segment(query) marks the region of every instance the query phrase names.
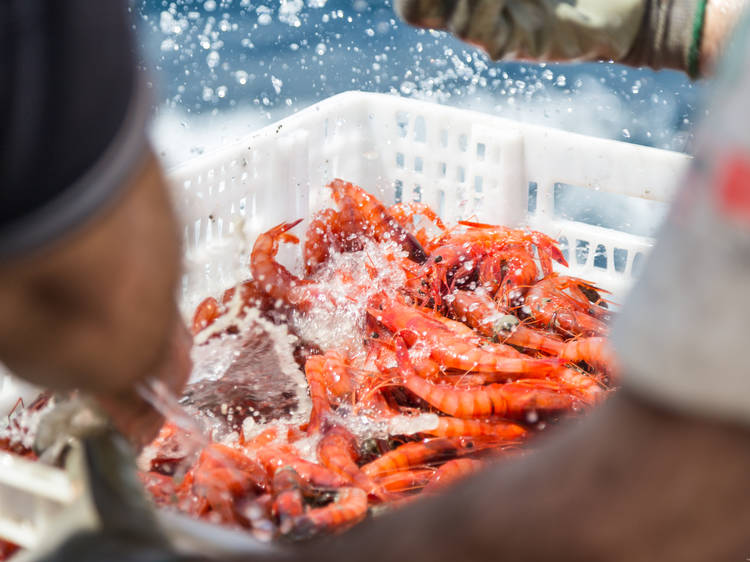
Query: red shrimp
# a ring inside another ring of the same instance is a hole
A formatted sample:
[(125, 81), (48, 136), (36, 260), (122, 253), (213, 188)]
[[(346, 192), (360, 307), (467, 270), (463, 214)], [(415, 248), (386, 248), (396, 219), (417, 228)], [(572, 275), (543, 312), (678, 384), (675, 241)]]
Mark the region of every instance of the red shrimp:
[(521, 347), (538, 350), (551, 355), (560, 356), (563, 352), (564, 344), (560, 339), (527, 327), (520, 323), (516, 317), (508, 313), (487, 295), (462, 291), (456, 291), (450, 304), (450, 308), (455, 317), (475, 329), (481, 334), (503, 342)]
[[(235, 489), (246, 488), (245, 482), (261, 490), (269, 490), (270, 484), (264, 470), (253, 460), (239, 450), (229, 446), (218, 443), (212, 443), (203, 449), (197, 465), (202, 469), (220, 471), (225, 471), (227, 478), (224, 482)], [(198, 483), (201, 469), (194, 474), (194, 479)]]
[[(195, 467), (187, 472), (181, 482), (176, 488), (177, 508), (184, 512), (199, 517), (203, 517), (210, 513), (212, 508), (203, 490), (196, 490), (193, 485), (194, 481)], [(230, 521), (237, 522), (232, 509), (226, 508), (230, 515)], [(226, 499), (223, 503), (227, 504)], [(219, 519), (223, 516), (218, 515)]]
[(409, 297), (415, 302), (425, 304), (429, 303), (432, 296), (431, 285), (428, 273), (423, 267), (409, 260), (403, 260), (399, 263), (399, 267), (405, 272), (406, 279), (400, 290), (402, 294)]
[(520, 440), (526, 436), (527, 430), (523, 427), (515, 423), (504, 421), (490, 421), (470, 420), (453, 417), (439, 416), (437, 425), (434, 429), (424, 430), (423, 433), (435, 436), (444, 437), (456, 437), (460, 436), (473, 437), (489, 437), (507, 441)]
[[(426, 317), (437, 321), (441, 323), (456, 336), (463, 336), (475, 339), (476, 335), (470, 327), (463, 323), (444, 316), (435, 310), (422, 307), (416, 307), (416, 309)], [(454, 294), (462, 292), (457, 290)], [(453, 294), (451, 296), (453, 299)]]
[(407, 305), (392, 299), (384, 298), (380, 295), (371, 299), (373, 307), (367, 310), (371, 317), (379, 323), (383, 325), (392, 333), (404, 332), (404, 336), (411, 345), (418, 339), (451, 337), (457, 335), (446, 324), (424, 313), (422, 309)]
[(244, 449), (247, 451), (254, 451), (275, 441), (279, 438), (279, 431), (278, 427), (273, 426), (265, 429), (260, 433), (254, 437), (244, 442)]
[(448, 415), (463, 418), (484, 418), (493, 416), (525, 420), (532, 412), (543, 413), (556, 413), (575, 409), (579, 401), (566, 387), (557, 382), (533, 379), (520, 380), (504, 384), (491, 384), (480, 388), (462, 389), (447, 385), (433, 384), (418, 376), (404, 376), (404, 386), (438, 410)]
[(498, 382), (491, 374), (483, 373), (458, 373), (453, 372), (449, 373), (443, 373), (435, 376), (427, 377), (422, 377), (434, 383), (449, 385), (458, 388), (462, 387), (466, 388), (482, 386), (488, 383), (491, 377), (494, 382)]
[(293, 528), (295, 518), (304, 514), (304, 500), (302, 492), (304, 484), (301, 478), (293, 468), (289, 467), (285, 467), (277, 470), (273, 477), (273, 489), (274, 497), (271, 509), (271, 513), (279, 520), (279, 529), (282, 534), (288, 534)]
[(441, 466), (432, 477), (424, 489), (424, 493), (432, 493), (440, 491), (462, 479), (480, 470), (485, 465), (480, 461), (468, 458), (462, 458), (449, 461)]
[(564, 359), (575, 362), (583, 361), (595, 369), (599, 370), (607, 374), (617, 374), (617, 360), (614, 352), (607, 339), (600, 337), (590, 337), (588, 338), (581, 338), (572, 340), (565, 343), (560, 356)]
[(433, 285), (433, 290), (439, 291), (444, 287), (450, 288), (454, 285), (472, 276), (478, 266), (479, 261), (486, 255), (486, 249), (468, 244), (445, 244), (435, 248), (425, 266), (432, 271)]
[(196, 308), (193, 318), (192, 325), (192, 334), (195, 335), (213, 323), (221, 314), (221, 313), (218, 301), (213, 297), (208, 297), (201, 302)]
[(322, 464), (334, 472), (340, 475), (369, 494), (384, 499), (383, 493), (371, 479), (361, 471), (357, 463), (359, 456), (356, 438), (347, 430), (340, 426), (333, 426), (328, 429), (318, 445), (317, 450), (318, 457)]
[(328, 393), (324, 373), (324, 369), (325, 361), (323, 356), (310, 356), (305, 363), (305, 375), (307, 380), (312, 407), (307, 430), (308, 434), (314, 434), (319, 433), (324, 420), (331, 413), (331, 409), (328, 399)]
[(16, 553), (20, 548), (19, 546), (11, 542), (0, 539), (0, 561), (10, 559), (10, 557)]
[(417, 375), (410, 363), (407, 350), (401, 339), (397, 338), (397, 354), (402, 372), (401, 381), (404, 386), (416, 395), (440, 411), (448, 415), (461, 418), (485, 418), (493, 416), (515, 419), (526, 419), (532, 412), (541, 413), (558, 413), (576, 408), (580, 400), (564, 386), (556, 382), (544, 380), (521, 380), (504, 384), (491, 384), (480, 388), (462, 389), (447, 385), (431, 383)]
[(380, 386), (383, 382), (380, 373), (368, 373), (358, 388), (354, 411), (358, 413), (364, 413), (371, 416), (387, 419), (399, 414), (399, 412), (388, 400), (385, 396)]
[(403, 227), (412, 232), (423, 247), (430, 242), (429, 241), (427, 230), (423, 227), (416, 230), (415, 217), (422, 216), (431, 222), (441, 230), (445, 230), (445, 226), (440, 218), (429, 206), (424, 203), (418, 202), (405, 202), (393, 205), (387, 209), (397, 222)]
[(511, 246), (498, 251), (491, 251), (482, 259), (478, 269), (479, 270), (478, 283), (492, 294), (497, 293), (496, 298), (507, 300), (510, 290), (527, 287), (533, 284), (538, 278), (538, 269), (533, 255), (521, 246)]
[(331, 402), (340, 403), (345, 400), (353, 398), (354, 388), (351, 369), (346, 360), (342, 355), (334, 351), (329, 351), (322, 355), (314, 355), (307, 358), (305, 365), (305, 371), (312, 403), (312, 410), (307, 430), (309, 434), (318, 433), (324, 420), (331, 410)]
[(284, 467), (289, 467), (294, 469), (304, 481), (314, 486), (327, 489), (336, 489), (349, 484), (347, 480), (325, 467), (305, 460), (276, 446), (266, 446), (257, 451), (257, 459), (269, 475), (274, 475), (277, 470)]
[(575, 294), (573, 297), (564, 290), (583, 285), (588, 287), (592, 286), (581, 280), (565, 276), (551, 275), (537, 283), (529, 290), (525, 298), (525, 307), (537, 322), (568, 336), (595, 336), (606, 335), (608, 331), (607, 324), (588, 313), (591, 309), (590, 303), (584, 295)]
[(340, 179), (335, 179), (328, 186), (332, 191), (333, 197), (343, 210), (351, 211), (358, 223), (364, 227), (364, 233), (378, 241), (394, 239), (414, 262), (423, 263), (427, 258), (424, 248), (415, 237), (398, 223), (383, 204), (360, 187)]
[[(583, 372), (570, 368), (560, 367), (548, 376), (549, 381), (559, 383), (561, 388), (577, 396), (584, 402), (591, 405), (596, 404), (603, 400), (606, 393), (601, 383), (595, 378)], [(504, 383), (508, 381), (508, 376), (501, 373), (483, 373), (479, 374), (445, 375), (429, 380), (439, 385), (450, 386), (456, 389), (461, 388), (475, 389), (493, 383)], [(526, 379), (527, 383), (531, 384), (531, 379)]]
[(144, 488), (149, 492), (150, 496), (156, 505), (161, 506), (173, 506), (177, 501), (178, 488), (173, 478), (157, 472), (150, 471), (146, 472), (140, 471), (137, 474)]
[(340, 229), (338, 218), (339, 214), (336, 210), (328, 208), (313, 215), (309, 224), (306, 235), (306, 240), (303, 247), (303, 255), (305, 267), (305, 274), (309, 276), (323, 263), (329, 259), (331, 250), (336, 250), (340, 249), (339, 239)]
[[(593, 337), (563, 342), (551, 336), (519, 324), (514, 316), (502, 315), (502, 310), (486, 296), (458, 291), (452, 304), (454, 313), (460, 318), (476, 328), (481, 333), (498, 338), (503, 337), (506, 342), (519, 346), (537, 350), (557, 356), (566, 361), (584, 361), (596, 368), (610, 373), (615, 363), (613, 355), (605, 339)], [(562, 369), (552, 374), (553, 378), (570, 384), (585, 396), (588, 403), (595, 403), (601, 400), (605, 394), (597, 381), (583, 374), (570, 369)]]
[(471, 241), (479, 241), (496, 249), (509, 244), (518, 244), (531, 245), (536, 248), (544, 276), (553, 272), (551, 262), (556, 261), (567, 268), (568, 264), (556, 241), (543, 233), (537, 231), (516, 229), (495, 225), (491, 225), (467, 221), (459, 221), (459, 224), (469, 229), (462, 233), (454, 232), (453, 236), (464, 242)]
[[(383, 340), (370, 344), (377, 349), (377, 355), (375, 362), (378, 370), (382, 373), (391, 371), (397, 367), (398, 363), (394, 347)], [(412, 358), (412, 363), (413, 367), (419, 376), (429, 379), (435, 379), (444, 376), (445, 372), (437, 362), (429, 358), (420, 355), (416, 358)]]
[(457, 437), (447, 438), (440, 437), (425, 439), (421, 441), (405, 443), (360, 468), (362, 472), (372, 478), (377, 478), (384, 475), (418, 467), (425, 464), (442, 461), (479, 451), (481, 447), (486, 445), (475, 439), (466, 437)]
[(279, 247), (279, 240), (292, 242), (299, 240), (286, 232), (300, 223), (302, 219), (295, 221), (282, 223), (258, 236), (251, 253), (250, 267), (253, 278), (259, 284), (266, 295), (281, 302), (286, 303), (304, 311), (310, 307), (320, 292), (314, 288), (312, 281), (298, 278), (275, 260)]
[(431, 358), (446, 368), (477, 372), (489, 372), (528, 377), (545, 377), (559, 367), (559, 362), (549, 359), (536, 359), (523, 356), (510, 356), (504, 348), (487, 346), (486, 350), (470, 340), (453, 335), (443, 324), (429, 320), (413, 308), (392, 301), (381, 310), (367, 309), (369, 313), (393, 332), (402, 335), (413, 343), (417, 340), (424, 342), (429, 348)]
[(544, 275), (552, 273), (552, 261), (555, 261), (567, 267), (567, 263), (556, 241), (542, 233), (537, 231), (516, 229), (467, 221), (459, 221), (459, 225), (465, 227), (448, 230), (433, 239), (427, 247), (428, 251), (432, 252), (435, 247), (449, 245), (469, 245), (475, 247), (478, 251), (481, 247), (485, 254), (491, 252), (498, 252), (510, 247), (523, 247), (529, 255), (533, 255), (535, 247)]
[(311, 509), (301, 516), (294, 518), (292, 535), (299, 538), (312, 536), (326, 532), (340, 532), (362, 521), (367, 515), (368, 500), (366, 492), (356, 487), (342, 487), (337, 492), (335, 501), (323, 507)]
[(407, 470), (381, 475), (377, 480), (378, 485), (388, 492), (393, 494), (417, 491), (425, 486), (432, 477), (435, 472), (435, 468), (420, 468)]
[(571, 389), (585, 402), (590, 405), (594, 405), (604, 400), (606, 396), (606, 391), (600, 382), (595, 378), (589, 375), (571, 368), (565, 368), (557, 371), (554, 378), (567, 386)]
[(285, 312), (284, 307), (279, 305), (280, 301), (272, 297), (266, 293), (261, 285), (258, 281), (253, 279), (244, 281), (236, 286), (228, 289), (222, 294), (221, 304), (226, 307), (235, 297), (238, 291), (243, 307), (248, 306), (260, 309), (262, 311), (267, 311), (273, 309), (280, 312)]
[[(194, 314), (191, 332), (195, 335), (214, 323), (218, 318), (226, 314), (228, 307), (239, 292), (239, 298), (241, 302), (240, 309), (237, 315), (238, 319), (244, 315), (244, 308), (249, 306), (257, 309), (269, 316), (277, 323), (281, 321), (288, 322), (289, 306), (267, 294), (257, 281), (250, 279), (226, 290), (223, 294), (220, 302), (210, 296), (199, 304)], [(230, 331), (234, 328), (230, 326), (226, 329)]]
[(236, 449), (221, 444), (213, 443), (203, 450), (196, 466), (192, 471), (192, 490), (199, 497), (204, 497), (214, 512), (218, 513), (224, 522), (238, 523), (243, 519), (236, 511), (235, 504), (237, 499), (257, 490), (266, 490), (270, 487), (265, 473), (259, 465)]
[(240, 433), (240, 443), (246, 453), (253, 454), (259, 449), (278, 441), (283, 441), (289, 443), (293, 442), (305, 436), (298, 426), (292, 424), (285, 426), (281, 426), (274, 425), (266, 428), (252, 438), (245, 440)]
[(308, 227), (303, 252), (306, 275), (310, 276), (324, 263), (330, 258), (331, 251), (342, 252), (352, 252), (360, 250), (365, 246), (360, 236), (362, 228), (357, 217), (352, 210), (354, 206), (347, 196), (340, 204), (345, 208), (340, 211), (329, 208), (314, 214)]
[(352, 375), (352, 371), (345, 357), (336, 351), (330, 350), (325, 353), (323, 357), (323, 374), (326, 382), (326, 386), (330, 394), (339, 401), (347, 399), (351, 397), (354, 391), (355, 387)]
[(164, 474), (173, 474), (178, 464), (186, 458), (190, 453), (190, 449), (186, 444), (182, 434), (177, 426), (170, 422), (166, 422), (160, 430), (158, 435), (151, 443), (149, 447), (154, 452), (149, 467), (150, 470)]

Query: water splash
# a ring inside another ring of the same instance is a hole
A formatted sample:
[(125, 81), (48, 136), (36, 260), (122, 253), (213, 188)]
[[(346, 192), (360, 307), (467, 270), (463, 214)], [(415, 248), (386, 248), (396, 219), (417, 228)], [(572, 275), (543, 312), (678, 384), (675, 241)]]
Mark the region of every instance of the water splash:
[(367, 308), (373, 296), (379, 293), (395, 295), (397, 288), (403, 286), (406, 274), (391, 257), (403, 257), (407, 255), (393, 242), (376, 243), (366, 238), (363, 250), (354, 252), (334, 252), (326, 264), (313, 278), (325, 291), (327, 297), (305, 314), (294, 314), (293, 321), (295, 331), (305, 340), (313, 343), (325, 351), (330, 349), (345, 350), (350, 357), (360, 356), (364, 352), (361, 336), (367, 315)]

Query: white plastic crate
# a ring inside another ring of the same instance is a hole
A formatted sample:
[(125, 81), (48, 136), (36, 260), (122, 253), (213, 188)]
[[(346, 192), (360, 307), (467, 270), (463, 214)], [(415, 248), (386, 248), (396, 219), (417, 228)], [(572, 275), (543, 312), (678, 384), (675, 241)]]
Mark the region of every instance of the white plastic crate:
[[(248, 277), (248, 254), (257, 235), (282, 221), (308, 217), (329, 200), (325, 185), (337, 176), (362, 185), (388, 204), (401, 200), (420, 200), (429, 204), (447, 221), (467, 219), (510, 225), (526, 225), (568, 242), (569, 248), (588, 243), (588, 256), (580, 263), (571, 250), (569, 273), (591, 280), (621, 297), (632, 281), (634, 262), (649, 251), (651, 239), (556, 217), (554, 191), (557, 183), (659, 201), (668, 201), (690, 158), (682, 154), (615, 142), (507, 120), (480, 113), (379, 94), (348, 92), (318, 103), (231, 146), (200, 157), (169, 172), (184, 229), (185, 263), (181, 304), (184, 313), (189, 316), (198, 301)], [(221, 540), (227, 550), (251, 552), (268, 548), (240, 534), (225, 532), (177, 516), (174, 525), (176, 535), (188, 533), (203, 545)], [(9, 467), (0, 494), (18, 489), (34, 494), (34, 477)], [(20, 394), (34, 395), (32, 389), (18, 386), (18, 381), (0, 373), (0, 404), (12, 404)], [(528, 211), (530, 185), (535, 186), (536, 204), (534, 213)], [(606, 267), (595, 267), (594, 256), (601, 245)], [(48, 469), (44, 480), (54, 481), (59, 471)], [(287, 259), (293, 258), (299, 248), (287, 247)], [(304, 233), (306, 220), (293, 232)], [(615, 251), (624, 267), (616, 268)], [(16, 471), (22, 485), (13, 482)]]
[[(659, 201), (668, 201), (690, 158), (686, 155), (520, 123), (480, 113), (381, 94), (350, 92), (331, 97), (220, 151), (200, 157), (170, 172), (184, 225), (187, 272), (183, 280), (183, 310), (187, 315), (198, 300), (248, 277), (247, 257), (255, 236), (284, 220), (307, 218), (327, 201), (326, 183), (337, 176), (359, 184), (389, 204), (401, 200), (420, 200), (429, 204), (447, 221), (466, 219), (509, 225), (527, 225), (568, 243), (571, 275), (584, 277), (612, 291), (618, 300), (633, 280), (633, 264), (643, 258), (652, 244), (652, 239), (555, 217), (554, 185), (563, 184)], [(528, 212), (530, 185), (536, 192), (535, 212)], [(584, 256), (576, 255), (575, 247), (589, 248)], [(293, 231), (303, 235), (305, 222)]]

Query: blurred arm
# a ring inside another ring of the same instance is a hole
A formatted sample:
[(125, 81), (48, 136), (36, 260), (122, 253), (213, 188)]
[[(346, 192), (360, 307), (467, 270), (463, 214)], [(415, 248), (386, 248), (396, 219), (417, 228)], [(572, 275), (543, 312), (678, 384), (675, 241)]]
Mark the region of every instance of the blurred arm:
[[(699, 0), (660, 1), (656, 0), (582, 0), (575, 2), (536, 0), (397, 0), (396, 9), (405, 20), (414, 25), (450, 31), (463, 40), (481, 47), (494, 59), (512, 58), (556, 61), (567, 60), (613, 60), (636, 66), (649, 66), (656, 69), (673, 68), (696, 73), (710, 71), (747, 0), (708, 0), (704, 14)], [(696, 39), (699, 49), (696, 68), (690, 68), (690, 50)]]
[(619, 59), (627, 54), (639, 29), (645, 8), (645, 0), (583, 0), (574, 2), (535, 0), (397, 0), (396, 9), (403, 19), (414, 25), (448, 30), (460, 38), (485, 49), (492, 59), (521, 58), (553, 60), (592, 59), (603, 58)]
[[(655, 69), (670, 68), (686, 71), (694, 77), (710, 74), (744, 9), (748, 5), (747, 0), (706, 0), (703, 15), (700, 10), (701, 1), (693, 0), (679, 0), (672, 2), (660, 2), (656, 0), (648, 0), (643, 22), (630, 52), (621, 62), (635, 66), (648, 66)], [(691, 48), (695, 48), (695, 52), (691, 57)]]

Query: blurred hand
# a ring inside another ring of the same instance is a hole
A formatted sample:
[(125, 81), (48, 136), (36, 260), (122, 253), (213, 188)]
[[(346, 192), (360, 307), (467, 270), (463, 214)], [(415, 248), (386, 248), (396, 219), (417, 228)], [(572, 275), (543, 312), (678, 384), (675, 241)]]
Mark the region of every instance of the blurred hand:
[(0, 360), (18, 375), (40, 385), (59, 390), (77, 388), (97, 396), (122, 429), (131, 431), (134, 441), (142, 441), (141, 431), (147, 433), (155, 422), (136, 418), (148, 409), (133, 393), (137, 384), (150, 377), (158, 377), (177, 393), (181, 390), (189, 373), (189, 342), (176, 306), (175, 293), (180, 273), (180, 252), (176, 222), (163, 174), (154, 156), (150, 154), (111, 205), (78, 229), (43, 250), (0, 266)]
[[(130, 439), (133, 445), (140, 449), (155, 438), (164, 422), (163, 415), (140, 395), (137, 388), (131, 388), (117, 394), (99, 394), (95, 396), (102, 408), (111, 418), (116, 428)], [(192, 337), (185, 326), (179, 321), (174, 324), (170, 343), (161, 363), (149, 374), (149, 378), (162, 384), (163, 389), (179, 397), (191, 370), (191, 362), (189, 352), (192, 342)], [(151, 381), (139, 381), (139, 384)]]
[[(698, 0), (676, 0), (672, 2), (658, 2), (654, 0), (583, 1), (503, 0), (476, 2), (465, 0), (395, 0), (394, 5), (400, 16), (411, 25), (449, 31), (461, 39), (484, 49), (493, 60), (508, 58), (553, 61), (592, 60), (600, 59), (617, 61), (636, 66), (688, 70), (688, 51), (693, 42), (693, 24)], [(746, 0), (708, 0), (700, 45), (699, 68), (701, 76), (710, 74), (744, 9), (750, 2)]]
[(480, 2), (464, 0), (395, 0), (394, 5), (397, 12), (405, 21), (415, 26), (447, 30), (466, 42), (482, 47), (493, 60), (507, 58), (540, 60), (621, 59), (628, 53), (639, 30), (644, 14), (645, 0), (621, 0), (617, 2), (592, 1), (582, 2), (535, 0), (500, 0)]

